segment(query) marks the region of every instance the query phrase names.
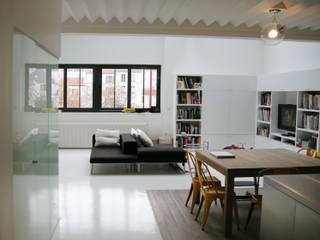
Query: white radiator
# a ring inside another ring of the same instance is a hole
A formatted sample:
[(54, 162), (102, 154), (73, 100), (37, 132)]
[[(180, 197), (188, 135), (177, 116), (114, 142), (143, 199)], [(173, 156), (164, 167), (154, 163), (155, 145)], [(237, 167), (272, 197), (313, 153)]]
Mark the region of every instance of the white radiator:
[(128, 123), (130, 122), (120, 123), (79, 123), (60, 123), (59, 130), (59, 148), (90, 148), (92, 145), (92, 136), (97, 128), (104, 129), (108, 129), (112, 130), (119, 129), (121, 133), (129, 133), (131, 128), (138, 128), (148, 133), (148, 127), (147, 123)]

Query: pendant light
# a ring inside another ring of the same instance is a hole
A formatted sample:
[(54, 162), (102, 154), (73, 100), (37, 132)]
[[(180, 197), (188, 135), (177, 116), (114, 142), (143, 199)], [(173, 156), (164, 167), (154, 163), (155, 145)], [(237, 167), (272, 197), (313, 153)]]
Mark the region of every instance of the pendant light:
[(285, 35), (285, 28), (279, 24), (278, 14), (281, 12), (281, 9), (273, 8), (269, 10), (269, 14), (273, 16), (272, 22), (263, 27), (261, 31), (261, 37), (267, 45), (274, 45), (278, 44), (284, 39)]

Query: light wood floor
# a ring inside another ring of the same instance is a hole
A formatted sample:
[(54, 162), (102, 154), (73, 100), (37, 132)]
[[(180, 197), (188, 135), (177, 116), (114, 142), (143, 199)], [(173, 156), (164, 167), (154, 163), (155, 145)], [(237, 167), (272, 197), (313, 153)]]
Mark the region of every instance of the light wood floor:
[[(196, 239), (199, 240), (216, 239), (214, 240), (224, 239), (223, 228), (223, 218), (221, 206), (213, 204), (211, 207), (205, 231), (202, 231), (200, 225), (200, 221), (194, 221), (195, 210), (193, 215), (190, 212), (190, 208), (185, 207), (184, 205), (188, 192), (187, 190), (148, 190), (147, 193), (159, 228), (162, 236), (163, 240), (192, 240)], [(240, 224), (240, 231), (237, 231), (235, 221), (233, 225), (233, 235), (232, 239), (259, 239), (259, 229), (260, 221), (258, 209), (255, 209), (248, 228), (247, 231), (244, 231), (244, 226), (249, 209), (250, 201), (238, 201)]]

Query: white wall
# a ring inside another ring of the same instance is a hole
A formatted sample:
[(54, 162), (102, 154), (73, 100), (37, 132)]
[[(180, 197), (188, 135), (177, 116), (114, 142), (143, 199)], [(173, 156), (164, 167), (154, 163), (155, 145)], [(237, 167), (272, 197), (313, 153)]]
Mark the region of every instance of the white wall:
[[(162, 91), (170, 94), (166, 95), (166, 98), (162, 98), (163, 104), (165, 107), (163, 114), (165, 119), (171, 119), (173, 114), (172, 110), (174, 94), (172, 92), (172, 87), (176, 79), (176, 74), (211, 75), (256, 75), (262, 71), (262, 44), (260, 40), (228, 39), (223, 38), (195, 37), (167, 37), (165, 43), (165, 55), (163, 68), (164, 72), (161, 80), (167, 82), (162, 87)], [(165, 124), (166, 130), (164, 131), (172, 132), (172, 124)]]
[[(86, 34), (63, 34), (62, 41), (62, 55), (59, 63), (102, 64), (154, 64), (163, 65), (163, 58), (164, 38), (149, 36), (151, 37), (140, 36), (118, 35)], [(103, 123), (118, 122), (116, 123), (135, 122), (140, 122), (147, 123), (149, 129), (153, 130), (148, 132), (153, 136), (163, 135), (161, 118), (162, 114), (156, 113), (135, 113), (131, 114), (115, 113), (60, 113), (60, 124), (69, 123), (89, 123), (87, 122)], [(162, 92), (163, 99), (165, 96)]]
[(263, 74), (274, 74), (299, 71), (316, 69), (320, 69), (320, 42), (316, 42), (288, 41), (284, 41), (279, 44), (275, 46), (271, 46), (265, 45), (263, 48)]
[(123, 35), (88, 34), (62, 34), (62, 41), (60, 63), (104, 64), (162, 64), (164, 52), (163, 53), (164, 39), (155, 36), (143, 37), (145, 36)]
[(0, 164), (1, 165), (0, 170), (0, 240), (13, 240), (13, 193), (12, 189), (13, 185), (12, 168), (13, 164), (12, 160), (13, 156), (12, 151), (11, 124), (11, 91), (12, 87), (11, 83), (12, 57), (12, 14), (12, 0), (5, 0), (0, 2), (0, 32), (1, 30), (0, 39), (0, 68), (1, 78), (0, 99), (1, 103), (0, 108), (1, 115), (0, 120), (0, 130), (1, 134), (0, 139), (0, 149), (1, 153)]
[(0, 95), (1, 106), (0, 130), (1, 134), (0, 141), (0, 150), (1, 154), (0, 165), (0, 231), (0, 240), (9, 240), (13, 239), (13, 220), (12, 175), (12, 150), (11, 113), (12, 107), (11, 103), (12, 97), (12, 78), (12, 40), (14, 26), (18, 28), (57, 56), (60, 56), (60, 45), (61, 7), (61, 1), (41, 0), (31, 0), (27, 1), (21, 0), (1, 0), (0, 3), (0, 63), (1, 82)]
[(320, 85), (319, 77), (320, 67), (320, 42), (284, 41), (275, 46), (263, 45), (263, 70), (258, 78), (258, 90), (288, 91), (311, 90), (319, 89)]
[(173, 100), (175, 96), (173, 89), (176, 79), (176, 74), (196, 74), (205, 75), (215, 74), (238, 75), (256, 75), (262, 71), (262, 43), (258, 40), (244, 40), (202, 37), (185, 37), (117, 35), (87, 34), (63, 34), (62, 39), (62, 51), (60, 63), (81, 63), (112, 64), (162, 64), (161, 83), (161, 113), (137, 113), (133, 114), (111, 113), (61, 113), (60, 118), (60, 123), (81, 122), (89, 122), (94, 120), (94, 122), (125, 122), (140, 121), (148, 123), (149, 134), (154, 137), (168, 133), (172, 136), (173, 126)]
[(210, 148), (219, 149), (232, 144), (239, 146), (254, 147), (255, 125), (256, 91), (256, 76), (221, 75), (204, 75), (204, 81), (203, 104), (202, 112), (203, 118), (202, 122), (203, 140), (209, 141), (210, 145)]

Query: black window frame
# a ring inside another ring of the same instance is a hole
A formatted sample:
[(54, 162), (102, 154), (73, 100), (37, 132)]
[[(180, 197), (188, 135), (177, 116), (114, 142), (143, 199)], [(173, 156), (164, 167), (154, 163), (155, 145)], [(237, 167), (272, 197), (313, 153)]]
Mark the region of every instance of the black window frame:
[[(102, 69), (128, 69), (127, 99), (127, 106), (124, 108), (131, 108), (131, 69), (153, 69), (157, 70), (157, 89), (156, 106), (149, 108), (135, 108), (135, 112), (143, 112), (160, 113), (160, 109), (161, 79), (161, 65), (148, 65), (126, 64), (127, 65), (119, 64), (59, 64), (59, 68), (64, 70), (64, 84), (63, 95), (64, 93), (63, 102), (63, 108), (58, 108), (63, 112), (122, 112), (123, 108), (101, 108), (102, 92)], [(93, 70), (93, 83), (92, 90), (93, 88), (92, 108), (67, 108), (67, 69), (69, 68), (75, 69), (92, 68)]]

